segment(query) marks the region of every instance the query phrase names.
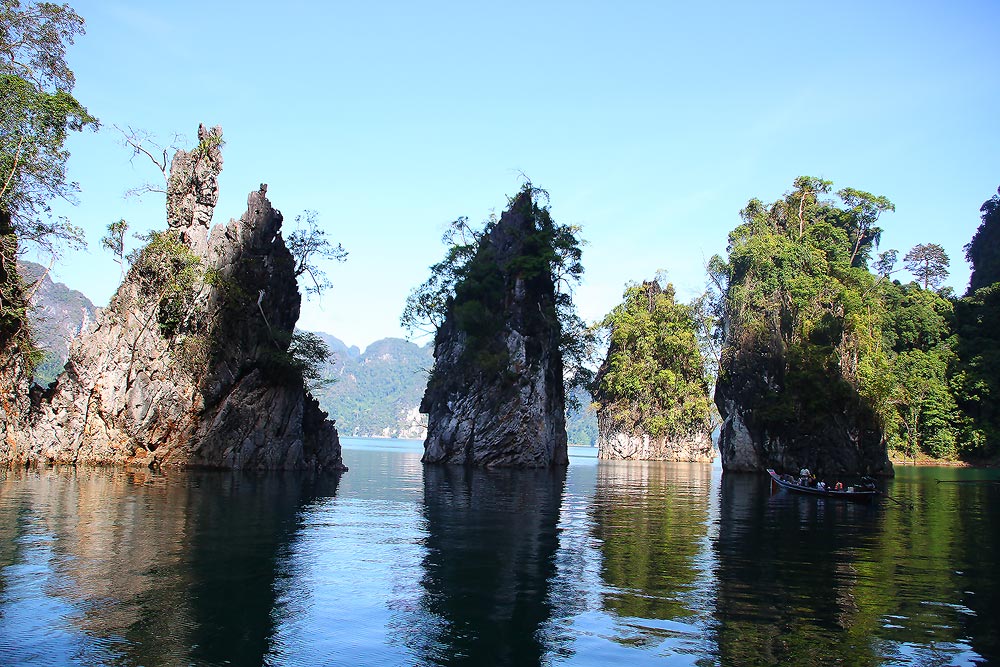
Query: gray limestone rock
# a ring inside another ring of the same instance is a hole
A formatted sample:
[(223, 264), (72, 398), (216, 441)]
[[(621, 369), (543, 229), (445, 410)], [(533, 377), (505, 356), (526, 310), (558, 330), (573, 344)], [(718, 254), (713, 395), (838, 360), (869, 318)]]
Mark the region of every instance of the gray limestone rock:
[(420, 409), (429, 415), (423, 462), (500, 467), (543, 467), (568, 464), (559, 322), (556, 314), (554, 285), (549, 271), (533, 272), (524, 270), (524, 261), (540, 212), (528, 191), (521, 192), (481, 244), (473, 261), (476, 278), (460, 285), (435, 340), (435, 364)]
[(29, 424), (0, 455), (0, 464), (76, 463), (271, 469), (343, 469), (337, 431), (304, 387), (302, 377), (288, 353), (289, 338), (299, 315), (300, 301), (292, 258), (280, 235), (282, 216), (265, 197), (266, 186), (248, 196), (248, 210), (241, 218), (209, 230), (221, 166), (221, 129), (199, 129), (199, 147), (190, 152), (179, 151), (172, 164), (167, 203), (169, 228), (161, 239), (169, 239), (163, 254), (135, 262), (109, 306), (98, 315), (94, 330), (74, 341), (64, 374), (35, 402)]
[(782, 347), (778, 346), (778, 351), (767, 354), (749, 354), (739, 350), (724, 358), (724, 366), (716, 386), (715, 401), (723, 420), (719, 438), (719, 448), (723, 469), (731, 471), (763, 471), (766, 467), (789, 472), (807, 468), (821, 476), (856, 474), (891, 476), (893, 472), (875, 415), (861, 400), (845, 398), (821, 406), (821, 413), (808, 415), (808, 419), (775, 419), (768, 414), (767, 401), (788, 391), (785, 381), (788, 360)]
[(612, 425), (604, 423), (599, 413), (598, 419), (599, 427), (599, 435), (597, 440), (598, 458), (612, 460), (641, 460), (683, 462), (711, 462), (715, 456), (710, 435), (706, 432), (696, 432), (685, 438), (654, 437), (645, 432), (639, 435), (618, 430)]

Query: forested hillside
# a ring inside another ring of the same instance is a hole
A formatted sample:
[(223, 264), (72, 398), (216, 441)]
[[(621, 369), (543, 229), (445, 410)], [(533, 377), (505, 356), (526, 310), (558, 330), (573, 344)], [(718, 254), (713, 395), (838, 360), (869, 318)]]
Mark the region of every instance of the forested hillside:
[(314, 392), (322, 407), (336, 420), (340, 435), (351, 437), (382, 437), (423, 438), (425, 433), (426, 418), (417, 411), (426, 383), (426, 373), (433, 363), (431, 346), (422, 346), (397, 338), (382, 339), (371, 344), (363, 353), (356, 347), (350, 347), (330, 334), (319, 334), (331, 349), (332, 357), (323, 370), (323, 376), (331, 382)]
[[(879, 226), (881, 214), (895, 209), (887, 198), (851, 188), (839, 189), (834, 200), (830, 181), (800, 176), (786, 196), (770, 204), (753, 198), (741, 213), (743, 222), (729, 234), (728, 258), (714, 257), (709, 271), (720, 292), (717, 311), (722, 315), (724, 346), (715, 400), (726, 421), (722, 433), (723, 463), (735, 469), (758, 469), (766, 466), (887, 472), (886, 447), (895, 457), (981, 460), (997, 455), (996, 378), (997, 360), (994, 251), (989, 240), (996, 233), (998, 197), (982, 206), (983, 224), (965, 251), (973, 267), (973, 282), (965, 298), (957, 300), (944, 284), (951, 260), (937, 243), (921, 243), (908, 251), (897, 268), (897, 250), (878, 251), (879, 243), (893, 237)], [(914, 280), (903, 283), (907, 272)]]

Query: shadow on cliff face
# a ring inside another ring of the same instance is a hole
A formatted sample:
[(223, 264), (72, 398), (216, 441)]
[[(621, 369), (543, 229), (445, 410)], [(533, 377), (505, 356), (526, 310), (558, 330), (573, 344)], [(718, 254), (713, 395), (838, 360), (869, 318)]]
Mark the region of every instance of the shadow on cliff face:
[(12, 471), (0, 480), (0, 543), (10, 547), (0, 549), (0, 616), (4, 629), (0, 643), (0, 663), (159, 665), (196, 664), (264, 664), (275, 630), (276, 582), (281, 576), (282, 562), (297, 533), (300, 514), (307, 505), (336, 494), (340, 476), (173, 471), (166, 475), (149, 471), (83, 470)]
[(423, 563), (422, 622), (429, 626), (411, 634), (412, 647), (426, 663), (453, 665), (507, 664), (514, 665), (540, 664), (549, 648), (543, 638), (543, 626), (552, 616), (550, 585), (555, 572), (555, 556), (558, 546), (557, 527), (566, 474), (565, 468), (518, 470), (486, 470), (455, 466), (424, 466), (424, 505), (428, 552)]

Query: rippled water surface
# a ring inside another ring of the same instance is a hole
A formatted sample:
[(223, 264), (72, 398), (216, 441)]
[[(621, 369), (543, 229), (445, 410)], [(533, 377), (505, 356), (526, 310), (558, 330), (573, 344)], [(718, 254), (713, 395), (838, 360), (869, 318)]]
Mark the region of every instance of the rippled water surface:
[(476, 471), (420, 465), (420, 443), (345, 440), (345, 460), (352, 469), (341, 477), (101, 470), (0, 471), (0, 665), (451, 665), (620, 664), (737, 665), (958, 665), (1000, 662), (1000, 485), (997, 471), (901, 468), (886, 490), (912, 508), (888, 500), (869, 506), (771, 492), (765, 477), (722, 474), (717, 465), (597, 462), (592, 449), (571, 449), (572, 465), (565, 471)]

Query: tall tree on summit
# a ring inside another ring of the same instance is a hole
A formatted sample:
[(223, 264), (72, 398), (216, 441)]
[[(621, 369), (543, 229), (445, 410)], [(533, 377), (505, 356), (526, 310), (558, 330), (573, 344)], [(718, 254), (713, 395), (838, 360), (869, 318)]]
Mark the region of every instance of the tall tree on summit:
[(907, 270), (915, 276), (924, 289), (932, 288), (937, 289), (949, 274), (948, 268), (950, 264), (949, 258), (943, 247), (938, 244), (932, 243), (928, 244), (920, 244), (911, 249), (904, 257), (904, 264)]

